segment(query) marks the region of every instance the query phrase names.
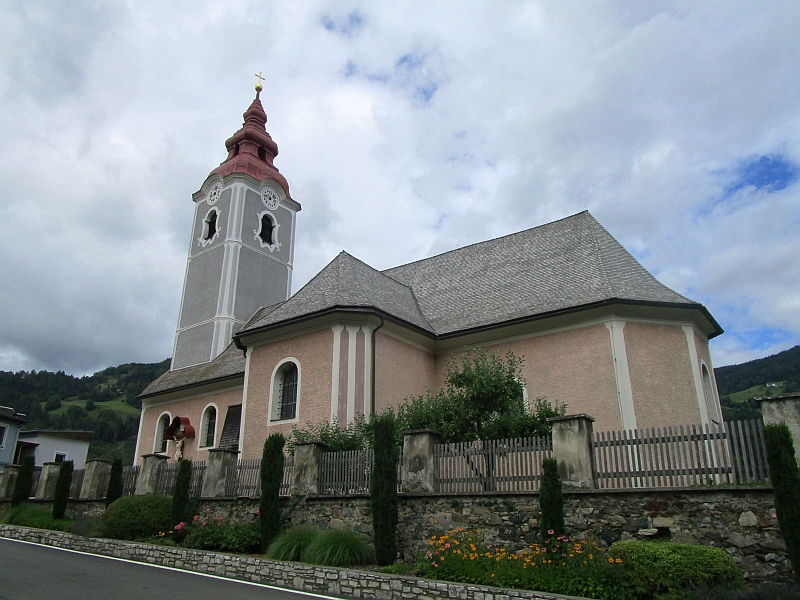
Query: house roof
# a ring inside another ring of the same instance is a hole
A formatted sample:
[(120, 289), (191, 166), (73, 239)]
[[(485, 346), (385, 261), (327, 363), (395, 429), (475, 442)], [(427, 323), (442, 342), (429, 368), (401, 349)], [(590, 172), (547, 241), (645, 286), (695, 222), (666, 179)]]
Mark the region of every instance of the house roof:
[(40, 436), (52, 437), (80, 441), (91, 442), (93, 438), (93, 431), (77, 430), (27, 430), (25, 431), (20, 431), (18, 435), (19, 439), (28, 438), (32, 438)]
[[(608, 302), (625, 302), (701, 309), (719, 334), (723, 331), (703, 306), (677, 293), (656, 280), (588, 211), (517, 233), (475, 244), (380, 272), (343, 251), (289, 300), (259, 310), (233, 338), (338, 310), (357, 310), (378, 312), (434, 338), (452, 337), (478, 329), (585, 308)], [(245, 357), (231, 344), (221, 355), (209, 363), (166, 373), (150, 385), (140, 396), (144, 397), (244, 373)]]
[(13, 422), (23, 424), (29, 422), (25, 415), (21, 413), (17, 413), (13, 408), (2, 406), (0, 406), (0, 421)]

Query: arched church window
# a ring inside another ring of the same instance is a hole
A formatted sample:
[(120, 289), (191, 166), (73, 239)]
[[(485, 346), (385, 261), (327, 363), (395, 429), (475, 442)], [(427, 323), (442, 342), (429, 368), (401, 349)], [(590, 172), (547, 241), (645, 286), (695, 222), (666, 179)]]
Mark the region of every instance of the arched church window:
[(269, 214), (264, 214), (261, 218), (261, 228), (259, 233), (259, 237), (264, 245), (265, 244), (272, 245), (274, 242), (273, 238), (274, 228), (275, 230), (274, 224)]
[(204, 411), (202, 419), (201, 439), (203, 447), (213, 447), (215, 440), (217, 413), (216, 407), (210, 404)]
[(168, 413), (164, 413), (159, 418), (157, 425), (153, 451), (156, 453), (166, 453), (168, 441), (165, 437), (165, 433), (171, 422), (171, 418)]
[(289, 363), (289, 365), (284, 371), (282, 379), (281, 392), (280, 417), (281, 420), (294, 418), (296, 413), (297, 390), (298, 378), (298, 371), (296, 365)]
[(217, 231), (217, 210), (213, 210), (208, 213), (204, 222), (204, 230), (203, 239), (209, 241), (216, 235)]

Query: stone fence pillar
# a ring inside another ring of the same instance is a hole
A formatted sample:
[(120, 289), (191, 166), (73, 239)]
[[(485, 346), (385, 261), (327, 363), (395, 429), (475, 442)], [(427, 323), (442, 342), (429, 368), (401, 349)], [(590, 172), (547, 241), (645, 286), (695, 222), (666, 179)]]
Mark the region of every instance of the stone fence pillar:
[(36, 500), (53, 500), (55, 490), (56, 482), (60, 473), (61, 463), (51, 462), (44, 463), (34, 495)]
[(552, 426), (553, 456), (558, 462), (559, 473), (563, 486), (575, 488), (597, 489), (597, 477), (594, 457), (593, 434), (593, 426), (594, 418), (586, 414), (578, 414), (548, 419)]
[(20, 467), (19, 465), (5, 467), (3, 472), (2, 485), (0, 488), (0, 500), (10, 500), (12, 497)]
[(101, 499), (105, 497), (107, 490), (111, 467), (111, 462), (106, 460), (97, 459), (93, 459), (86, 462), (84, 476), (79, 495), (79, 499)]
[(142, 456), (143, 460), (137, 480), (134, 495), (154, 494), (156, 489), (158, 466), (168, 460), (169, 456), (158, 454), (147, 454)]
[(765, 424), (777, 424), (783, 422), (788, 426), (793, 438), (796, 459), (800, 464), (800, 393), (790, 393), (772, 397), (763, 397), (757, 399), (762, 413), (763, 420)]
[(217, 498), (226, 496), (226, 484), (228, 472), (231, 467), (235, 468), (237, 464), (238, 454), (238, 450), (219, 448), (210, 449), (203, 478), (201, 493), (201, 498)]
[(319, 474), (320, 456), (327, 449), (326, 445), (315, 442), (309, 442), (307, 443), (295, 444), (295, 449), (293, 466), (292, 471), (291, 496), (304, 496), (319, 494)]
[(440, 434), (432, 430), (412, 430), (402, 432), (403, 438), (403, 455), (401, 469), (402, 488), (404, 492), (415, 493), (435, 493), (434, 464), (434, 448), (440, 441)]

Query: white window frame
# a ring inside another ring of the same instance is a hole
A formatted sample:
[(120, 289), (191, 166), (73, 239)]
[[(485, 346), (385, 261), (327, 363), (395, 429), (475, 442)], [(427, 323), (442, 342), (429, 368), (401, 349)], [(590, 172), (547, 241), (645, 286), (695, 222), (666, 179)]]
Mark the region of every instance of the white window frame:
[[(200, 430), (200, 436), (198, 448), (203, 449), (216, 448), (218, 441), (218, 435), (220, 430), (219, 425), (219, 419), (220, 411), (216, 403), (213, 402), (206, 405), (201, 414)], [(216, 414), (215, 423), (214, 437), (212, 445), (209, 446), (203, 445), (206, 439), (207, 422), (206, 417), (209, 408), (213, 408)]]
[[(268, 420), (269, 424), (273, 424), (295, 423), (299, 422), (302, 378), (302, 371), (299, 360), (294, 357), (286, 357), (277, 363), (273, 370), (270, 382), (269, 399), (269, 407)], [(283, 373), (285, 369), (283, 367), (288, 363), (292, 363), (297, 369), (298, 376), (297, 381), (297, 389), (295, 405), (295, 417), (292, 419), (280, 419), (280, 408)]]
[[(158, 454), (162, 453), (161, 447), (161, 443), (160, 443), (163, 439), (163, 431), (160, 439), (158, 435), (159, 431), (159, 424), (163, 416), (167, 415), (168, 419), (167, 428), (171, 424), (172, 420), (171, 412), (167, 411), (163, 411), (158, 417), (156, 421), (156, 425), (155, 429), (153, 445), (153, 454), (159, 453)], [(164, 452), (168, 453), (169, 449), (169, 440), (167, 440), (167, 447)]]
[[(221, 210), (216, 206), (212, 206), (206, 214), (202, 221), (202, 229), (200, 233), (200, 237), (197, 238), (198, 244), (204, 247), (213, 243), (220, 234), (221, 227), (220, 226)], [(216, 229), (213, 236), (209, 238), (207, 237), (209, 232), (208, 230), (210, 221), (210, 216), (212, 212), (216, 212)]]
[[(277, 219), (273, 213), (267, 210), (261, 212), (257, 214), (258, 221), (258, 225), (256, 229), (254, 229), (254, 239), (259, 243), (261, 248), (267, 248), (270, 252), (274, 252), (276, 250), (280, 250), (281, 244), (280, 244), (278, 235), (280, 226)], [(268, 217), (272, 223), (273, 227), (272, 235), (275, 243), (265, 243), (261, 237), (261, 233), (264, 215)]]
[(0, 429), (2, 429), (3, 433), (2, 438), (0, 438), (0, 449), (6, 448), (5, 447), (7, 438), (10, 427), (6, 424), (0, 424)]

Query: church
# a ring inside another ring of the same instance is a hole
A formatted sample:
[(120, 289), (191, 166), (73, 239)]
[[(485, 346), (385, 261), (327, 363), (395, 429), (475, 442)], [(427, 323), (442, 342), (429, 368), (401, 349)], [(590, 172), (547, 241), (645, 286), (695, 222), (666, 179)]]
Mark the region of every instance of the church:
[(194, 193), (195, 213), (171, 368), (143, 391), (135, 464), (147, 453), (165, 453), (204, 461), (212, 448), (238, 449), (240, 458), (259, 458), (265, 438), (274, 432), (290, 435), (292, 427), (335, 418), (343, 424), (360, 414), (369, 415), (443, 385), (448, 359), (470, 347), (502, 355), (509, 351), (524, 359), (522, 374), (528, 395), (566, 404), (568, 414), (585, 413), (595, 418), (595, 431), (720, 422), (721, 412), (708, 341), (723, 331), (706, 308), (661, 284), (587, 211), (534, 228), (380, 271), (343, 251), (292, 297), (291, 292), (296, 217), (302, 206), (291, 196), (288, 182), (273, 164), (279, 149), (268, 132), (258, 84), (255, 99), (244, 114), (244, 125), (225, 142), (227, 157)]

